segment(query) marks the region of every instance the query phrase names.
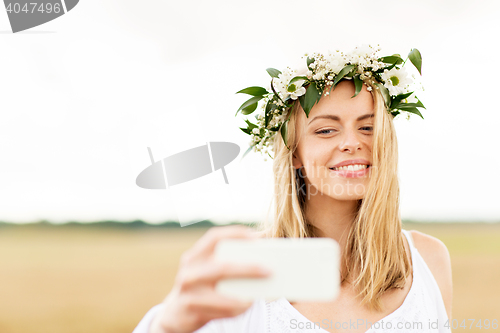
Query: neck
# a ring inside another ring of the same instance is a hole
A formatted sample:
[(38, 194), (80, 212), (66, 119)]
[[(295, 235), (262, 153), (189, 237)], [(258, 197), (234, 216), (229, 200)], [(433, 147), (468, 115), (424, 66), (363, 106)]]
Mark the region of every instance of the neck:
[(308, 222), (314, 226), (316, 235), (319, 237), (328, 237), (333, 239), (338, 242), (341, 250), (344, 248), (348, 232), (354, 221), (358, 204), (358, 200), (338, 200), (319, 192), (318, 194), (310, 196), (306, 203), (306, 210), (305, 214)]

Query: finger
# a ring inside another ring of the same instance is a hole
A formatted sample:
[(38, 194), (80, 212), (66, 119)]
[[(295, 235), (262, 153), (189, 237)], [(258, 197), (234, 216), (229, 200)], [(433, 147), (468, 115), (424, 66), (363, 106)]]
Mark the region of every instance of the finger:
[(193, 266), (184, 276), (181, 282), (181, 287), (184, 291), (199, 285), (208, 284), (214, 286), (220, 279), (237, 278), (262, 278), (269, 277), (273, 272), (268, 268), (260, 265), (252, 264), (241, 264), (226, 262), (209, 261), (205, 263)]
[(208, 230), (195, 244), (190, 250), (192, 257), (201, 259), (202, 258), (208, 258), (213, 252), (216, 245), (219, 240), (227, 238), (258, 238), (261, 234), (255, 232), (252, 228), (246, 226), (240, 225), (232, 225), (234, 226), (213, 227)]

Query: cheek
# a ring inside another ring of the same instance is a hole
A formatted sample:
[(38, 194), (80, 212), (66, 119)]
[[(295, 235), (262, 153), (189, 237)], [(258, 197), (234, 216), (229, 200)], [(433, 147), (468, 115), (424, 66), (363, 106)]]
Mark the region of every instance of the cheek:
[(322, 166), (326, 165), (331, 155), (331, 148), (330, 151), (327, 145), (321, 144), (311, 142), (303, 152), (304, 159), (305, 165), (312, 166)]
[(373, 143), (373, 135), (369, 136), (364, 138), (366, 139), (362, 140), (363, 144), (368, 150), (370, 152), (372, 151)]
[(322, 154), (318, 154), (312, 155), (312, 154), (306, 157), (306, 162), (304, 165), (307, 177), (311, 183), (319, 183), (321, 180), (329, 177), (329, 170), (327, 166), (328, 160), (327, 156), (330, 156), (324, 153)]

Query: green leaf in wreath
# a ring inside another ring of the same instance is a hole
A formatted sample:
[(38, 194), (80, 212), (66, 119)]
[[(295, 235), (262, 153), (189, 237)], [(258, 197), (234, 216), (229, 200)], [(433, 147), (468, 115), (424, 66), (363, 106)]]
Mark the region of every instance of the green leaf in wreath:
[(256, 86), (252, 86), (241, 90), (236, 93), (243, 93), (248, 94), (254, 96), (260, 96), (264, 95), (268, 93), (266, 89), (261, 87)]
[(258, 127), (258, 126), (252, 123), (247, 119), (245, 119), (245, 121), (248, 125), (249, 130), (254, 130), (252, 129)]
[(359, 75), (355, 75), (353, 79), (354, 80), (355, 88), (355, 92), (354, 96), (350, 97), (352, 98), (356, 97), (362, 89), (363, 83), (364, 82), (360, 79)]
[(418, 107), (421, 107), (425, 109), (425, 107), (419, 99), (417, 97), (417, 101), (419, 102), (416, 103)]
[(285, 145), (288, 149), (287, 142), (287, 127), (288, 119), (286, 122), (285, 120), (281, 126), (281, 130), (280, 128), (281, 135), (283, 139)]
[(318, 90), (315, 82), (312, 82), (308, 87), (305, 94), (299, 97), (299, 103), (300, 101), (302, 108), (305, 111), (307, 118), (313, 106), (320, 100), (321, 96), (321, 92)]
[(248, 115), (254, 112), (256, 109), (258, 105), (258, 103), (254, 103), (254, 104), (249, 105), (241, 110), (242, 114), (247, 115)]
[(391, 98), (389, 92), (385, 86), (383, 84), (376, 82), (375, 84), (379, 89), (384, 99), (387, 108), (390, 108), (391, 102)]
[(265, 125), (266, 129), (272, 116), (272, 112), (276, 109), (276, 104), (273, 103), (273, 100), (271, 100), (267, 103), (265, 111)]
[(399, 64), (403, 63), (403, 59), (397, 55), (392, 55), (394, 56), (388, 56), (380, 58), (378, 60), (385, 63), (394, 64), (394, 63)]
[(308, 56), (307, 61), (307, 67), (310, 68), (309, 66), (316, 60), (313, 58), (309, 58)]
[(424, 105), (421, 103), (400, 103), (393, 108), (396, 109), (405, 109), (412, 108), (421, 107)]
[(413, 65), (416, 67), (420, 74), (421, 75), (422, 75), (421, 70), (422, 62), (422, 58), (420, 53), (418, 49), (414, 48), (415, 49), (412, 49), (408, 56)]
[(271, 77), (278, 78), (279, 74), (281, 74), (281, 71), (278, 70), (273, 68), (267, 68), (266, 70)]
[(347, 65), (342, 69), (336, 77), (333, 83), (333, 85), (335, 85), (345, 76), (351, 72), (351, 70), (356, 66), (352, 65)]
[(352, 70), (343, 77), (345, 78), (353, 78), (356, 73), (355, 70)]
[(255, 96), (246, 101), (241, 105), (237, 111), (235, 117), (239, 111), (243, 109), (242, 113), (245, 114), (249, 114), (253, 112), (256, 109), (258, 101), (259, 101), (264, 97), (262, 96)]
[(241, 130), (245, 133), (249, 135), (251, 135), (251, 133), (250, 129), (246, 128), (242, 128), (240, 127)]
[(270, 131), (277, 132), (280, 128), (280, 126), (277, 126), (270, 128)]
[(396, 115), (400, 114), (400, 111), (394, 110), (389, 112), (391, 113), (393, 117), (398, 116)]
[(400, 110), (403, 111), (410, 112), (418, 115), (423, 119), (424, 119), (421, 113), (420, 112), (417, 108), (407, 108), (409, 109)]
[(393, 108), (397, 105), (403, 100), (409, 97), (414, 92), (410, 92), (405, 94), (400, 94), (394, 97), (392, 97), (391, 106), (391, 108)]
[(246, 151), (243, 155), (241, 159), (240, 160), (240, 161), (252, 150), (254, 146), (252, 144)]
[(293, 78), (292, 78), (289, 83), (289, 85), (299, 80), (303, 80), (307, 81), (309, 79), (305, 76), (297, 76)]
[(397, 61), (395, 62), (391, 65), (387, 67), (383, 68), (383, 71), (388, 70), (388, 71), (392, 69), (397, 65)]

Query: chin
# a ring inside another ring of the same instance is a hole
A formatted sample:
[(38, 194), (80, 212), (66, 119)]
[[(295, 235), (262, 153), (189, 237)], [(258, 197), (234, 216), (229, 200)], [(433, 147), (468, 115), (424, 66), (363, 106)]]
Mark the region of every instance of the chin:
[(344, 194), (340, 195), (337, 193), (325, 193), (324, 191), (323, 195), (326, 195), (336, 200), (343, 201), (350, 201), (362, 199), (364, 198), (364, 193), (360, 193), (356, 194), (357, 193), (348, 194)]
[(327, 182), (323, 182), (322, 185), (312, 187), (311, 195), (317, 194), (320, 195), (325, 195), (337, 200), (341, 200), (345, 201), (362, 199), (365, 197), (366, 189), (367, 185), (363, 182), (351, 182), (347, 184), (343, 183), (336, 183), (332, 184)]

